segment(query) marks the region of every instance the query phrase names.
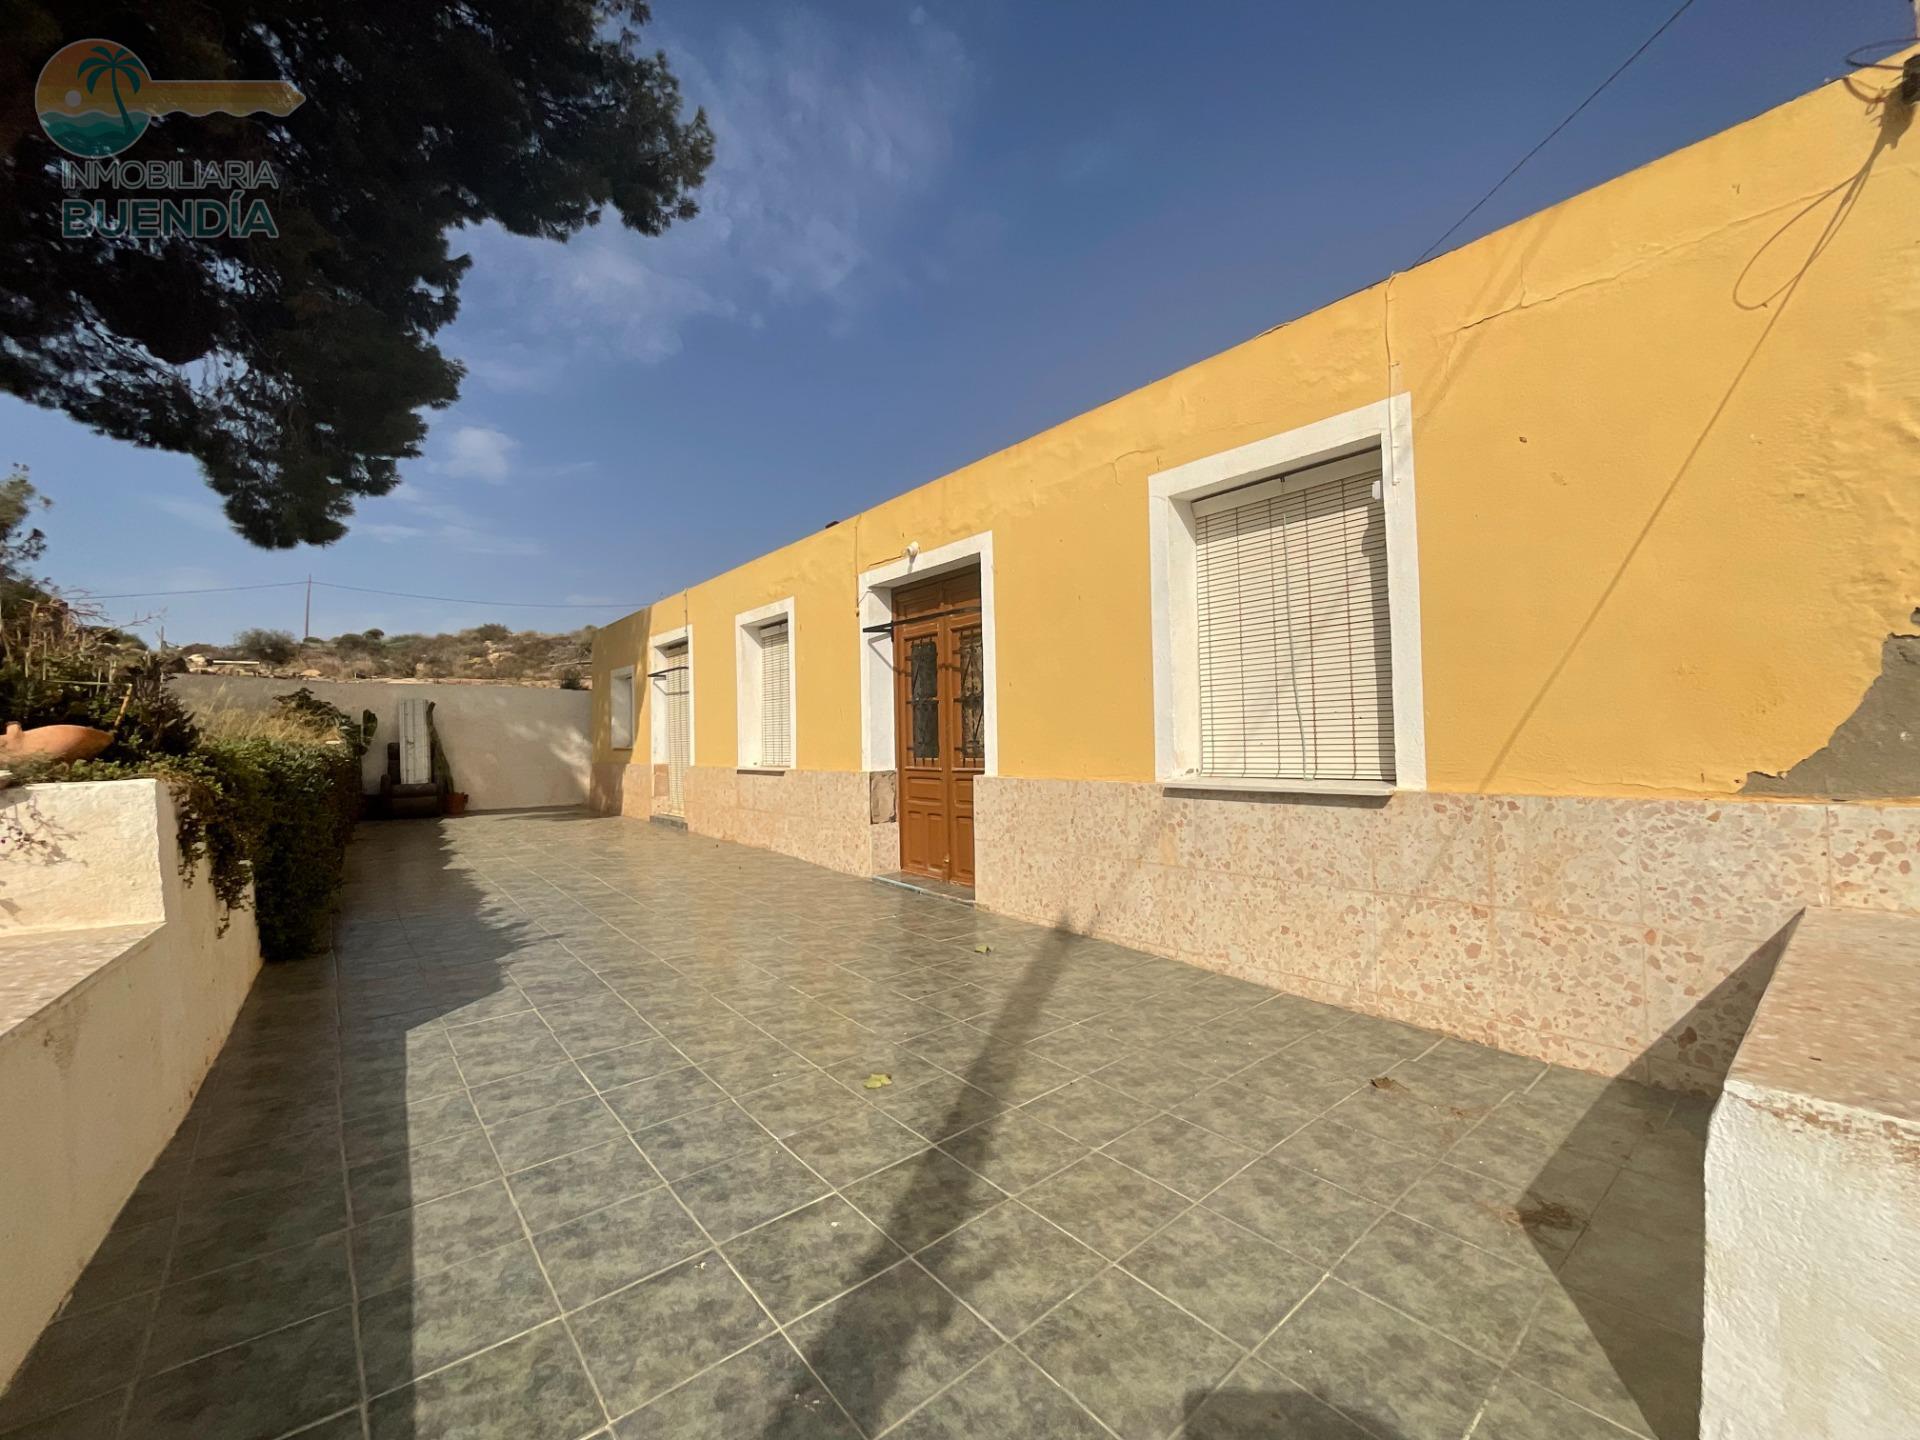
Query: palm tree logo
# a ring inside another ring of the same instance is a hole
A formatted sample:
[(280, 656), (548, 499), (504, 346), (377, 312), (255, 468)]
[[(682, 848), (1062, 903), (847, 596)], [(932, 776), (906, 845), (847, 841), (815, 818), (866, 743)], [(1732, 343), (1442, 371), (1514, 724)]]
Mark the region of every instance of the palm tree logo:
[(42, 70), (34, 90), (35, 110), (48, 137), (66, 153), (91, 159), (119, 154), (136, 142), (157, 116), (266, 115), (283, 119), (300, 107), (305, 97), (289, 81), (252, 79), (170, 79), (154, 77), (142, 60), (127, 47), (104, 37), (91, 37), (69, 43), (54, 53)]
[(79, 76), (90, 94), (94, 92), (103, 76), (108, 78), (112, 97), (121, 119), (126, 145), (131, 145), (144, 130), (148, 118), (143, 114), (137, 127), (128, 111), (121, 93), (121, 83), (124, 76), (131, 93), (137, 95), (148, 74), (144, 64), (125, 47), (96, 44), (89, 48), (87, 56), (78, 67)]

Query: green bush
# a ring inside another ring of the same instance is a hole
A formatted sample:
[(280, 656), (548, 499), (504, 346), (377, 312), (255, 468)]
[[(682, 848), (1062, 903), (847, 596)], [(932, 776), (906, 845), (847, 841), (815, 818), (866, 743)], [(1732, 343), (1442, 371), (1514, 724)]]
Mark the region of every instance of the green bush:
[(320, 746), (271, 740), (212, 741), (207, 751), (235, 777), (246, 776), (241, 785), (252, 813), (248, 825), (256, 916), (262, 953), (269, 960), (297, 958), (324, 944), (326, 923), (343, 874), (345, 851), (360, 804), (359, 756), (344, 745)]
[[(245, 906), (250, 881), (262, 954), (268, 960), (298, 959), (324, 943), (326, 924), (343, 875), (345, 851), (360, 808), (360, 764), (367, 728), (304, 690), (276, 699), (276, 715), (294, 723), (257, 727), (274, 733), (198, 734), (185, 753), (125, 754), (118, 743), (102, 759), (56, 765), (35, 762), (17, 770), (21, 782), (105, 780), (150, 777), (166, 782), (175, 802), (181, 873), (192, 883), (203, 860), (224, 916)], [(168, 713), (167, 697), (153, 707), (154, 732), (177, 734), (159, 721)], [(131, 706), (122, 731), (141, 732), (128, 723), (142, 707)]]

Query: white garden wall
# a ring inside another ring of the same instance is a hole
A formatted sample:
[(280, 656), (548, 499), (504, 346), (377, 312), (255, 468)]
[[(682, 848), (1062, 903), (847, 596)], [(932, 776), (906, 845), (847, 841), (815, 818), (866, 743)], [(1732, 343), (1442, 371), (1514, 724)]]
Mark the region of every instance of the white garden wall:
[(222, 1045), (261, 965), (251, 910), (234, 913), (224, 935), (218, 934), (220, 914), (205, 868), (189, 886), (179, 874), (174, 808), (168, 791), (153, 779), (25, 787), (0, 792), (0, 824), (10, 831), (0, 859), (0, 1278), (0, 1387), (13, 1372), (109, 1230), (128, 1197), (177, 1129)]
[(240, 676), (182, 675), (172, 681), (176, 693), (196, 711), (225, 706), (266, 709), (275, 697), (303, 687), (356, 717), (371, 709), (380, 724), (362, 766), (366, 792), (376, 792), (386, 763), (386, 743), (397, 737), (396, 717), (401, 699), (425, 699), (435, 704), (434, 722), (450, 761), (456, 788), (468, 792), (471, 809), (486, 810), (581, 805), (588, 799), (591, 752), (590, 732), (591, 692), (518, 686), (392, 681), (333, 682)]

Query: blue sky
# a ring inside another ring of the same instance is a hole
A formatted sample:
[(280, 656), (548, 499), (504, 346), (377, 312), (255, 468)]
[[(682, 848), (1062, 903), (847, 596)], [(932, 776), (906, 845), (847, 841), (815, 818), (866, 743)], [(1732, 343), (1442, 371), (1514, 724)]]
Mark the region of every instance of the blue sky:
[[(706, 104), (720, 144), (698, 219), (657, 240), (605, 225), (564, 246), (480, 231), (459, 239), (476, 259), (444, 344), (472, 373), (397, 493), (362, 505), (347, 540), (323, 550), (260, 552), (231, 534), (191, 462), (98, 438), (63, 417), (0, 396), (0, 460), (23, 461), (53, 501), (45, 569), (62, 586), (101, 594), (303, 580), (489, 600), (595, 603), (594, 610), (477, 607), (315, 590), (314, 633), (456, 629), (490, 620), (546, 630), (605, 620), (904, 490), (1404, 267), (1669, 14), (1676, 0), (1553, 6), (1493, 0), (1356, 5), (1083, 3), (657, 0), (651, 41), (668, 50), (692, 102)], [(1906, 0), (1702, 0), (1454, 239), (1457, 244), (1840, 76), (1854, 46), (1911, 30)], [(219, 641), (247, 624), (300, 628), (297, 590), (112, 601), (114, 618), (150, 617), (174, 641)]]

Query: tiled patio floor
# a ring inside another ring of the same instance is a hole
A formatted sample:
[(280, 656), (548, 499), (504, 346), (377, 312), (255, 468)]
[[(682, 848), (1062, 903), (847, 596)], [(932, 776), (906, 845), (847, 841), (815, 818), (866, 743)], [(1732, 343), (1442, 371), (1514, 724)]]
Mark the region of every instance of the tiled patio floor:
[(1149, 956), (642, 823), (547, 814), (363, 826), (335, 956), (266, 971), (200, 1099), (0, 1406), (0, 1434), (75, 1437), (621, 1437), (1305, 1437), (1309, 1440), (1587, 1440), (1691, 1436), (1697, 1426), (1703, 1107), (1343, 1012)]

